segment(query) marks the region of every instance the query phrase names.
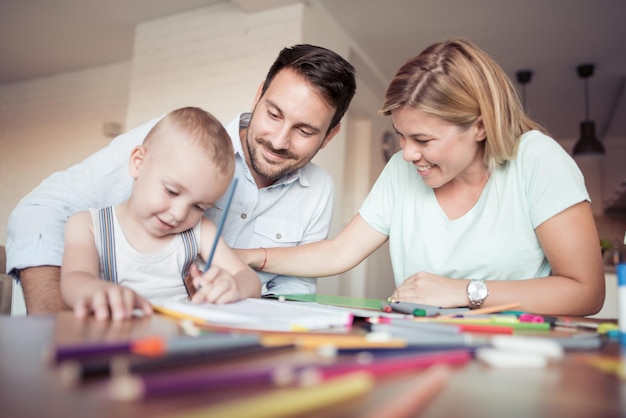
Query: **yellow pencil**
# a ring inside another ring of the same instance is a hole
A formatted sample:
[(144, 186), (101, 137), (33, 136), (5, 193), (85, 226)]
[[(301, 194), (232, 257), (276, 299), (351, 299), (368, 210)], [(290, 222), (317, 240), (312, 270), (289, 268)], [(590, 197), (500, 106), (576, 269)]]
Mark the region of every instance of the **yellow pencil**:
[(378, 348), (403, 348), (407, 346), (406, 341), (400, 338), (391, 338), (377, 341), (369, 339), (364, 335), (340, 334), (296, 333), (284, 333), (282, 334), (269, 334), (261, 335), (261, 343), (268, 347), (292, 344), (299, 348), (306, 349), (317, 349), (321, 347), (331, 345), (339, 349)]
[(254, 418), (274, 418), (287, 417), (307, 413), (333, 405), (363, 395), (371, 390), (375, 384), (375, 379), (370, 373), (359, 371), (336, 378), (324, 381), (314, 386), (274, 390), (255, 396), (250, 396), (223, 402), (213, 405), (170, 416), (170, 418), (203, 418), (207, 417), (216, 418), (222, 417), (227, 418), (239, 417)]

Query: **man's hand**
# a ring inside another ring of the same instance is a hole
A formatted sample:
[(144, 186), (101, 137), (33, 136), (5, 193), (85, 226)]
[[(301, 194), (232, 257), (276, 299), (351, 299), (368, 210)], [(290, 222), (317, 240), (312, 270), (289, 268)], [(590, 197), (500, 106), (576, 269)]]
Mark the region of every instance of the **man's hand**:
[(41, 266), (20, 270), (19, 275), (28, 314), (47, 314), (69, 309), (62, 300), (60, 288), (60, 268), (56, 266)]

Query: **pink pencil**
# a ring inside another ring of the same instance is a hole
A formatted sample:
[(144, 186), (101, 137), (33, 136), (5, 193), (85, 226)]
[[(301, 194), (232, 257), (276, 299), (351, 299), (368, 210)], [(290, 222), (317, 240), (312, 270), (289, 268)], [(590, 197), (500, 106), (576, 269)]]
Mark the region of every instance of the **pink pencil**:
[(451, 365), (458, 365), (465, 364), (472, 359), (471, 350), (465, 349), (453, 350), (439, 351), (405, 355), (401, 355), (372, 360), (372, 362), (340, 364), (333, 365), (312, 367), (307, 370), (303, 370), (300, 374), (301, 378), (309, 383), (315, 383), (319, 381), (335, 377), (356, 371), (366, 371), (378, 378), (406, 372), (428, 367), (437, 364), (443, 363)]

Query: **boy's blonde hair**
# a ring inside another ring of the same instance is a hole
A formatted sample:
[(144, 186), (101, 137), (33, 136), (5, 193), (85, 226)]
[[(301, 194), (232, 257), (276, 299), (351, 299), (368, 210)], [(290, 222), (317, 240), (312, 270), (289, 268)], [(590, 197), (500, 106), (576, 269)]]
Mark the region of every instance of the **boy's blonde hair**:
[(146, 148), (155, 143), (167, 139), (174, 139), (178, 141), (181, 136), (192, 141), (202, 149), (223, 175), (232, 175), (235, 166), (234, 151), (230, 137), (223, 126), (212, 114), (198, 107), (183, 107), (170, 112), (165, 116), (150, 130), (143, 143)]
[(470, 41), (463, 39), (454, 39), (434, 44), (415, 57), (406, 62), (398, 71), (388, 87), (383, 105), (379, 113), (390, 116), (392, 110), (405, 106), (412, 108), (465, 128), (471, 126), (481, 115), (486, 132), (484, 163), (491, 170), (516, 156), (520, 136), (528, 130), (536, 129), (546, 133), (545, 129), (535, 122), (525, 113), (516, 90), (502, 68), (485, 52)]

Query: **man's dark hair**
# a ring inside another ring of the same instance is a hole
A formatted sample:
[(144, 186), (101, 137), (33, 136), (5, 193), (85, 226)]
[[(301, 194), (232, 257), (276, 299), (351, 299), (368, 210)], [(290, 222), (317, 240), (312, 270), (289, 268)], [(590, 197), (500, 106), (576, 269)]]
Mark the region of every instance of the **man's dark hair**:
[(335, 114), (329, 127), (329, 131), (337, 125), (347, 110), (356, 90), (355, 70), (352, 65), (336, 53), (326, 48), (307, 44), (301, 44), (282, 49), (268, 73), (263, 86), (261, 96), (265, 93), (277, 73), (286, 67), (294, 70), (317, 88), (325, 100), (336, 109)]

